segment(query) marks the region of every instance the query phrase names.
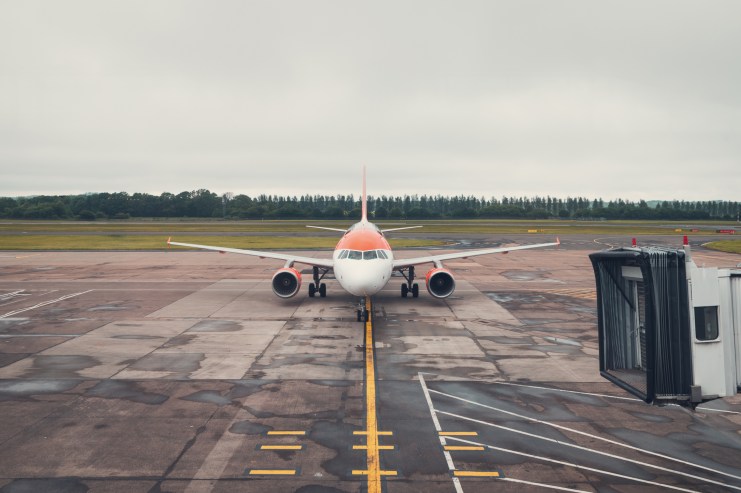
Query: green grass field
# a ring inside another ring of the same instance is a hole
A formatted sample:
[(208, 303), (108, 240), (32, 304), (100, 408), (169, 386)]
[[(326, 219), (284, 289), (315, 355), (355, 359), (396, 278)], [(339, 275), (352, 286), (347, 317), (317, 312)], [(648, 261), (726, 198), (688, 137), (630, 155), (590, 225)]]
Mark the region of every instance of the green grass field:
[[(163, 249), (166, 238), (172, 236), (178, 241), (250, 249), (278, 249), (333, 248), (340, 235), (305, 228), (307, 224), (339, 228), (347, 228), (353, 221), (296, 221), (144, 220), (109, 221), (9, 221), (0, 221), (0, 250), (150, 250)], [(391, 245), (398, 248), (434, 246), (443, 245), (441, 241), (418, 239), (407, 236), (408, 233), (477, 234), (522, 234), (533, 233), (551, 236), (575, 234), (628, 236), (693, 234), (714, 235), (721, 223), (710, 221), (692, 222), (693, 231), (683, 223), (664, 221), (629, 221), (477, 220), (401, 221), (384, 221), (377, 223), (382, 229), (410, 225), (423, 225), (421, 229), (391, 233), (390, 238)], [(734, 241), (721, 241), (721, 248), (735, 248), (723, 245)]]
[(741, 240), (725, 240), (723, 241), (717, 241), (706, 244), (704, 246), (711, 249), (724, 252), (731, 253), (741, 254)]
[[(103, 234), (75, 235), (50, 235), (0, 235), (0, 250), (162, 250), (167, 250), (167, 236), (151, 235)], [(339, 238), (304, 236), (210, 236), (182, 235), (172, 239), (175, 241), (245, 249), (286, 249), (332, 249), (336, 244)], [(437, 246), (444, 245), (444, 241), (417, 239), (405, 239), (390, 239), (390, 244), (395, 248)], [(172, 246), (173, 250), (185, 250), (185, 248)]]

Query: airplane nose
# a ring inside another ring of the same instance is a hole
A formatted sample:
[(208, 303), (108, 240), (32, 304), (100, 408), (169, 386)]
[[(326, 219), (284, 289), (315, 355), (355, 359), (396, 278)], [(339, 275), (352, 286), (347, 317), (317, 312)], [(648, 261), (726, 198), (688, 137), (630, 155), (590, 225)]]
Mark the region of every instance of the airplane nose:
[(338, 279), (345, 289), (352, 294), (358, 296), (368, 296), (375, 295), (378, 291), (382, 289), (390, 276), (390, 272), (381, 271), (378, 267), (383, 268), (372, 261), (366, 265), (365, 262), (355, 262), (340, 270)]
[(366, 296), (371, 295), (376, 293), (378, 289), (377, 282), (372, 280), (364, 279), (357, 279), (347, 287), (352, 287), (352, 291), (354, 295), (361, 296)]
[(373, 294), (377, 291), (377, 287), (376, 283), (370, 282), (365, 282), (360, 285), (361, 292), (365, 295), (369, 295)]

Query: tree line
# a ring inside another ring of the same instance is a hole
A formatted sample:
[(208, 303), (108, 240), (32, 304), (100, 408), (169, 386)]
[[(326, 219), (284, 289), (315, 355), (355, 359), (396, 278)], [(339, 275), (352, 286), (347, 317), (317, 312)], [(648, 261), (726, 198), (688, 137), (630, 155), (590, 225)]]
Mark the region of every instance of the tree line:
[[(360, 198), (353, 195), (313, 195), (293, 196), (261, 195), (254, 197), (229, 193), (218, 195), (204, 188), (196, 191), (155, 195), (143, 193), (93, 193), (74, 195), (19, 197), (0, 197), (0, 217), (15, 219), (77, 219), (81, 220), (147, 218), (214, 218), (237, 219), (358, 219), (360, 215)], [(369, 198), (369, 209), (375, 219), (435, 219), (458, 218), (546, 219), (550, 218), (573, 219), (646, 219), (691, 220), (715, 219), (736, 220), (741, 212), (741, 201), (661, 201), (649, 203), (643, 201), (589, 199), (581, 197), (556, 198), (552, 197), (491, 197), (426, 195), (382, 196)]]

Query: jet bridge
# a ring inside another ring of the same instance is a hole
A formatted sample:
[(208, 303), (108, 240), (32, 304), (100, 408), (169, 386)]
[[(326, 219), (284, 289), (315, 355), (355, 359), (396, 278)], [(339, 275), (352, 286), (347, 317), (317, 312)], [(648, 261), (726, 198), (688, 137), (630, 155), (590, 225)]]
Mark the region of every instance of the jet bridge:
[(698, 268), (692, 260), (689, 245), (682, 249), (657, 247), (619, 248), (591, 254), (597, 289), (599, 352), (600, 372), (602, 376), (647, 402), (677, 402), (690, 405), (712, 398), (733, 395), (741, 384), (741, 269)]

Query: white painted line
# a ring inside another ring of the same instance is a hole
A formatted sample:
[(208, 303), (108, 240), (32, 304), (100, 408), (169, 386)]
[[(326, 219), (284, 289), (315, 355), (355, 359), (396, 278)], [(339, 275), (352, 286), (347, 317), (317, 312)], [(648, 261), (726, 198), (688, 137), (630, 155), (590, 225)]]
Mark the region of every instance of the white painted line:
[[(428, 389), (422, 373), (418, 373), (421, 386), (424, 393), (427, 404), (429, 408), (432, 420), (440, 441), (446, 461), (450, 471), (455, 471), (455, 466), (450, 453), (444, 449), (446, 442), (445, 437), (439, 435), (442, 429), (436, 415)], [(457, 477), (453, 477), (452, 479), (456, 493), (464, 493), (460, 481)]]
[(240, 409), (226, 428), (221, 436), (203, 461), (197, 472), (192, 478), (185, 489), (185, 493), (210, 493), (213, 489), (226, 468), (229, 462), (238, 449), (242, 447), (246, 439), (246, 435), (233, 433), (228, 430), (237, 422), (249, 418), (249, 414), (245, 409)]
[(0, 334), (0, 339), (5, 338), (31, 337), (69, 337), (73, 338), (82, 336), (79, 334)]
[(698, 410), (708, 412), (715, 412), (726, 413), (737, 414), (741, 414), (741, 412), (728, 410), (705, 408), (695, 407), (696, 412)]
[(500, 385), (518, 386), (521, 387), (552, 391), (585, 395), (608, 398), (631, 401), (636, 402), (643, 402), (642, 400), (635, 398), (626, 397), (603, 394), (585, 392), (568, 390), (548, 387), (530, 385), (507, 382), (492, 382), (492, 383)]
[(468, 440), (457, 438), (452, 438), (453, 440), (474, 445), (483, 446), (490, 449), (505, 452), (530, 458), (543, 461), (576, 468), (598, 473), (630, 480), (642, 483), (685, 492), (695, 493), (696, 490), (687, 489), (672, 485), (645, 480), (639, 478), (581, 465), (526, 453), (485, 444)]
[(4, 301), (18, 296), (22, 296), (23, 295), (27, 296), (30, 294), (21, 294), (26, 290), (24, 289), (20, 289), (22, 290), (11, 291), (13, 292), (4, 293), (0, 295), (0, 301)]
[[(571, 428), (535, 418), (529, 417), (524, 415), (479, 403), (466, 399), (434, 390), (429, 390), (431, 392), (478, 406), (527, 420), (588, 437), (597, 440), (664, 459), (682, 464), (688, 466), (698, 468), (713, 473), (737, 479), (741, 479), (741, 477), (715, 469), (686, 461), (656, 452), (640, 448), (627, 444)], [(677, 474), (687, 475), (686, 473), (677, 472)], [(499, 425), (489, 424), (493, 426), (499, 427)], [(690, 478), (696, 476), (688, 475)], [(444, 411), (437, 411), (442, 413)]]
[[(438, 413), (492, 427), (501, 429), (541, 440), (611, 458), (639, 465), (645, 467), (659, 470), (706, 482), (741, 491), (741, 487), (737, 487), (724, 483), (703, 477), (664, 467), (609, 453), (546, 437), (496, 424), (443, 411), (437, 411)], [(457, 438), (451, 437), (447, 438), (477, 445), (482, 445)], [(486, 445), (485, 446), (498, 450), (505, 450)], [(518, 454), (527, 455), (523, 453), (511, 451)], [(610, 474), (625, 477), (614, 473), (607, 473)], [(557, 462), (561, 462), (550, 459), (543, 459)], [(639, 481), (643, 481), (636, 478), (630, 478)], [(683, 491), (694, 491), (690, 490), (679, 489)], [(574, 467), (578, 467), (589, 468), (574, 465)], [(728, 474), (722, 473), (728, 476), (735, 477)]]
[(506, 477), (500, 477), (499, 480), (512, 482), (529, 485), (536, 486), (548, 489), (552, 489), (562, 491), (584, 493), (590, 490), (584, 490), (568, 488), (542, 483), (538, 483)]
[(39, 303), (33, 306), (9, 312), (5, 314), (0, 316), (0, 319), (11, 317), (18, 314), (55, 303), (88, 293), (94, 290), (93, 289), (81, 292), (63, 296), (59, 298)]

